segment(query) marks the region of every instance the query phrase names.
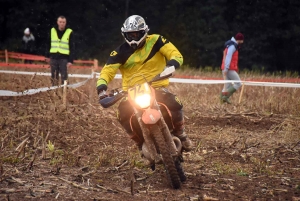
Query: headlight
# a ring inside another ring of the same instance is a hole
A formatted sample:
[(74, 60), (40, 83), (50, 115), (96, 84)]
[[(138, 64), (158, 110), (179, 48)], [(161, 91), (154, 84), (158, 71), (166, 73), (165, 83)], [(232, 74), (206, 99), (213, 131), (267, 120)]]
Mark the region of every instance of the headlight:
[(151, 97), (150, 94), (144, 94), (140, 95), (135, 98), (135, 102), (138, 106), (142, 108), (146, 108), (150, 106)]

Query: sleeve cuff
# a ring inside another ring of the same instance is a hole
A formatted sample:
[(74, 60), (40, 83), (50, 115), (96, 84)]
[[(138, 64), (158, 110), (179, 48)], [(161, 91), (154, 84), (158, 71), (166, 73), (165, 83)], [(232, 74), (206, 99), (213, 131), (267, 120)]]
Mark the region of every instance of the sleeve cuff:
[(101, 78), (99, 78), (97, 82), (97, 87), (101, 85), (102, 84), (103, 84), (107, 85), (107, 81), (105, 79)]
[(180, 67), (180, 66), (179, 62), (174, 59), (172, 59), (168, 61), (166, 65), (169, 66), (174, 66), (175, 68), (176, 69)]

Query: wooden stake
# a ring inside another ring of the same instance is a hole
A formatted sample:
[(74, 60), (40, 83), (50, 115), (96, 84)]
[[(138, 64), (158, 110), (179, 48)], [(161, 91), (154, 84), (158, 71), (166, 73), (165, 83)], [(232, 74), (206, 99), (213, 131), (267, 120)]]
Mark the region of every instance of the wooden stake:
[(240, 105), (242, 97), (244, 89), (244, 82), (242, 85), (241, 93), (240, 91), (239, 103)]
[(65, 109), (67, 105), (67, 80), (64, 80), (63, 96), (63, 105)]
[(98, 60), (96, 59), (94, 59), (94, 66), (92, 67), (92, 71), (93, 79), (96, 78), (95, 72), (98, 68)]
[(95, 67), (93, 65), (91, 69), (92, 79), (96, 78), (95, 77), (95, 69), (94, 71)]
[(6, 48), (5, 50), (5, 57), (6, 65), (8, 62), (8, 52)]
[(98, 60), (96, 59), (94, 59), (94, 69), (97, 69), (98, 67)]

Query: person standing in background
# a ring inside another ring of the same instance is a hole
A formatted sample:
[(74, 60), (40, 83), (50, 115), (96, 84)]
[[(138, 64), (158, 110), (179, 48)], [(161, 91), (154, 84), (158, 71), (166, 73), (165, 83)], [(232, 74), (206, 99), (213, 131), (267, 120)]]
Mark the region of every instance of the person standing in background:
[(68, 28), (66, 28), (67, 21), (65, 17), (60, 15), (57, 19), (57, 26), (55, 26), (51, 29), (50, 34), (49, 40), (50, 44), (50, 50), (49, 50), (51, 73), (51, 80), (52, 86), (54, 86), (58, 84), (59, 76), (59, 72), (61, 75), (61, 84), (64, 84), (64, 81), (68, 79), (68, 68), (72, 65), (74, 57), (75, 49), (74, 41), (73, 37), (73, 33), (72, 29)]
[[(235, 37), (233, 37), (225, 43), (224, 47), (222, 63), (221, 67), (224, 80), (240, 80), (240, 78), (238, 74), (238, 51), (240, 47), (240, 46), (244, 41), (244, 35), (241, 33), (237, 33)], [(233, 84), (229, 83), (225, 83), (220, 96), (221, 103), (231, 103), (229, 99), (233, 94), (235, 92), (241, 87), (241, 82), (236, 82)]]
[[(27, 28), (24, 30), (24, 34), (22, 39), (23, 49), (22, 47), (22, 52), (26, 54), (34, 54), (35, 52), (35, 38), (33, 34), (31, 33), (29, 28)], [(24, 63), (32, 63), (32, 61), (30, 60), (25, 60)]]

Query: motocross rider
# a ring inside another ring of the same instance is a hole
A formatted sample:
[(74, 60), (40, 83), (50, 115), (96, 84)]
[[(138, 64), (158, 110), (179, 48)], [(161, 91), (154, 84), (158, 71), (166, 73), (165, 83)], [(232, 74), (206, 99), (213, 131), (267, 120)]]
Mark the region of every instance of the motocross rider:
[[(166, 68), (173, 66), (178, 69), (183, 62), (183, 56), (172, 43), (162, 36), (156, 34), (148, 35), (149, 29), (143, 17), (136, 15), (132, 15), (126, 19), (121, 29), (121, 32), (126, 42), (125, 42), (111, 52), (106, 64), (105, 64), (97, 81), (97, 92), (100, 97), (107, 88), (108, 83), (113, 80), (118, 70), (120, 70), (122, 77), (122, 86), (123, 90), (127, 90), (127, 86), (132, 86), (136, 84), (142, 84), (145, 78), (149, 81), (157, 75), (161, 73)], [(167, 109), (171, 114), (171, 121), (172, 126), (170, 131), (181, 140), (184, 151), (191, 151), (193, 144), (190, 139), (184, 131), (184, 125), (183, 106), (179, 99), (165, 88), (169, 85), (169, 79), (165, 79), (153, 83), (152, 85), (155, 89), (156, 99), (158, 103), (169, 108)], [(136, 145), (141, 149), (143, 142), (143, 137), (139, 133), (141, 132), (134, 132), (131, 125), (135, 123), (130, 122), (133, 111), (128, 100), (125, 97), (120, 103), (118, 107), (118, 120), (125, 129), (131, 139), (135, 141)], [(141, 73), (144, 77), (139, 76), (133, 76)]]

